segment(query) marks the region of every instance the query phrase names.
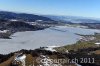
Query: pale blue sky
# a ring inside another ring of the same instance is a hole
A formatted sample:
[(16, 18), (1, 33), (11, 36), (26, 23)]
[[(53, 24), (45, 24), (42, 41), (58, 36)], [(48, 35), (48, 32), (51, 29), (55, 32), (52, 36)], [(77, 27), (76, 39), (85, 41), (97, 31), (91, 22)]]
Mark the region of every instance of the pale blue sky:
[(38, 14), (45, 14), (49, 15), (47, 14), (58, 15), (65, 15), (78, 16), (91, 17), (100, 18), (100, 0), (0, 0), (0, 10), (12, 11), (19, 12), (31, 13), (35, 14), (33, 13)]

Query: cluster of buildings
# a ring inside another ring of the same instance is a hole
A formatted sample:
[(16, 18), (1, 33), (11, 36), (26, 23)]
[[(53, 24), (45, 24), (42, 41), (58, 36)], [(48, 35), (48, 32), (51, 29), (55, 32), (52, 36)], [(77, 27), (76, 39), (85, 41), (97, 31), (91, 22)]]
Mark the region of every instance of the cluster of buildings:
[(82, 42), (87, 41), (91, 41), (96, 39), (96, 37), (90, 36), (84, 36), (80, 38), (80, 41), (84, 41)]

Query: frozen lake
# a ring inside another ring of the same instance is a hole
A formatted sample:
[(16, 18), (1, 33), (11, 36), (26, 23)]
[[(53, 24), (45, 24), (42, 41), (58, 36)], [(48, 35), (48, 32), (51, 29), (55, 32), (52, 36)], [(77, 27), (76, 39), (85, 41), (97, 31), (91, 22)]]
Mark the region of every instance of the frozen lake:
[(58, 26), (54, 27), (48, 28), (44, 30), (34, 31), (18, 32), (11, 36), (12, 39), (0, 39), (0, 54), (5, 54), (6, 52), (6, 54), (10, 52), (12, 52), (23, 49), (33, 49), (45, 46), (61, 46), (69, 44), (73, 44), (74, 43), (80, 39), (80, 36), (76, 35), (75, 33), (88, 35), (90, 34), (94, 34), (94, 32), (99, 32), (100, 34), (100, 30), (92, 29), (75, 28), (71, 27), (61, 26)]

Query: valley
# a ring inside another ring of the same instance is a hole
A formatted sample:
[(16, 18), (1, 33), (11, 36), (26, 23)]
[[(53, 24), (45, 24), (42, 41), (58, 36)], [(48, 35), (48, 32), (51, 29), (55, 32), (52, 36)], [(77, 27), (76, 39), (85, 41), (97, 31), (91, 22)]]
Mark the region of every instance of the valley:
[[(49, 17), (30, 14), (21, 13), (5, 12), (0, 11), (0, 50), (0, 66), (34, 66), (32, 65), (37, 66), (46, 65), (50, 66), (54, 65), (59, 66), (64, 66), (68, 65), (73, 66), (82, 66), (86, 65), (90, 66), (98, 66), (100, 65), (99, 60), (100, 62), (99, 54), (100, 56), (100, 45), (99, 47), (100, 39), (100, 25), (99, 20), (89, 19), (74, 18), (70, 17), (65, 20), (63, 20), (60, 17), (54, 18)], [(84, 58), (94, 58), (95, 63), (84, 63), (72, 61), (71, 60), (76, 58), (79, 59), (83, 57)], [(69, 58), (70, 60), (69, 62), (61, 63), (53, 63), (53, 61), (49, 59), (65, 59), (62, 61), (68, 61)], [(44, 62), (38, 61), (41, 63), (37, 63), (37, 61), (35, 61), (39, 58), (48, 61), (43, 63)], [(49, 64), (46, 62), (50, 62)], [(66, 21), (68, 19), (70, 20)], [(65, 19), (65, 17), (63, 18)], [(71, 63), (72, 62), (74, 63)]]

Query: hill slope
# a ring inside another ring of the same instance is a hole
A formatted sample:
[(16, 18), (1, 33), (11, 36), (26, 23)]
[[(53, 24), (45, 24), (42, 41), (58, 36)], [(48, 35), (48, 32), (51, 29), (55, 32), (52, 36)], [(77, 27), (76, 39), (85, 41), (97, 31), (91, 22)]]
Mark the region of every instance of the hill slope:
[(0, 19), (20, 19), (26, 21), (34, 21), (38, 20), (49, 21), (53, 21), (49, 18), (37, 15), (31, 14), (21, 13), (17, 13), (4, 11), (0, 11)]

